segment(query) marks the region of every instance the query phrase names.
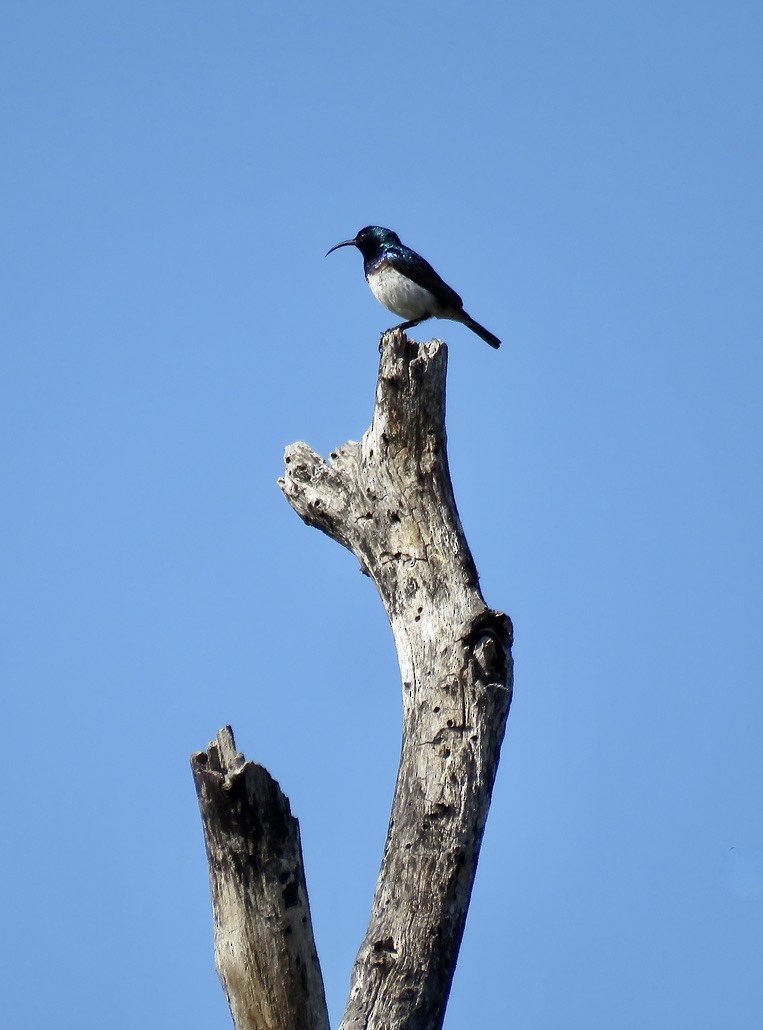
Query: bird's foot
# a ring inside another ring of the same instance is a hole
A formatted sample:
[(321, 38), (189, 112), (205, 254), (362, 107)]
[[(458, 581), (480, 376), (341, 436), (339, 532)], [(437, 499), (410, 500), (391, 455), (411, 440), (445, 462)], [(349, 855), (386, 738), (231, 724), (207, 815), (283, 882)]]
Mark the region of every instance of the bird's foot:
[(411, 328), (418, 326), (421, 322), (425, 320), (424, 318), (420, 318), (403, 322), (391, 328), (398, 330), (405, 331)]

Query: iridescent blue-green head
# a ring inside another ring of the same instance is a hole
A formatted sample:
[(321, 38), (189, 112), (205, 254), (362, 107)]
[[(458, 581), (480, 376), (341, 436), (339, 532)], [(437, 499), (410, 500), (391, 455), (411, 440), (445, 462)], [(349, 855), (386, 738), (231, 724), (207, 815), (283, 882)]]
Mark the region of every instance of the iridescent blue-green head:
[(338, 248), (350, 245), (356, 246), (361, 252), (364, 258), (371, 256), (387, 245), (400, 245), (400, 239), (396, 233), (386, 228), (379, 226), (366, 226), (358, 232), (354, 239), (341, 242), (334, 246), (327, 252), (326, 256)]

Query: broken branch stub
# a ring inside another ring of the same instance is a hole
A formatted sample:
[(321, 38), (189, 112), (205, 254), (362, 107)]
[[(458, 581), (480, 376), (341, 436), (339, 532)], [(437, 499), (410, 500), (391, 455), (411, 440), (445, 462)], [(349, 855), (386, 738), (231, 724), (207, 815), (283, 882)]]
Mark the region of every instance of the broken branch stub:
[(215, 932), (215, 962), (229, 1005), (236, 1030), (330, 1030), (320, 969), (314, 943), (304, 872), (298, 823), (290, 811), (289, 802), (269, 773), (237, 752), (230, 726), (223, 728), (205, 751), (192, 754), (191, 763), (202, 819), (209, 870)]

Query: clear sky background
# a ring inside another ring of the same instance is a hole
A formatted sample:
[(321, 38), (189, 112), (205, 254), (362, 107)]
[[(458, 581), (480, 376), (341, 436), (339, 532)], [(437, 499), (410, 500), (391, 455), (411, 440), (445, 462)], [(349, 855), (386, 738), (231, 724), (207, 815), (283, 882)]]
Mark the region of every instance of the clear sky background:
[(231, 1025), (214, 969), (207, 869), (188, 756), (231, 722), (240, 748), (279, 779), (300, 821), (316, 935), (333, 1022), (339, 1020), (378, 869), (399, 753), (400, 689), (392, 640), (378, 596), (350, 554), (299, 521), (277, 490), (284, 445), (303, 438), (322, 453), (365, 431), (371, 417), (379, 333), (394, 321), (368, 291), (357, 251), (324, 252), (369, 222), (388, 226), (424, 254), (504, 346), (496, 353), (458, 324), (429, 322), (411, 335), (444, 337), (450, 348), (447, 424), (454, 489), (488, 602), (515, 621), (516, 692), (445, 1028), (535, 1030), (722, 1030), (760, 1026), (763, 991), (763, 686), (761, 577), (763, 8), (758, 2), (447, 2), (5, 2), (0, 14), (2, 137), (2, 717), (4, 752), (0, 1025), (7, 1030), (205, 1028)]

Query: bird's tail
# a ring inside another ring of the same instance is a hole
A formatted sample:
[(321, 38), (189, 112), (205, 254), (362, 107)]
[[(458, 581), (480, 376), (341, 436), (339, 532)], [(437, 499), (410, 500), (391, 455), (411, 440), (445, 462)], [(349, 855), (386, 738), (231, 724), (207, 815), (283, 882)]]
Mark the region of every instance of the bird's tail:
[(501, 341), (493, 334), (486, 329), (465, 312), (461, 312), (462, 316), (460, 320), (470, 329), (479, 336), (492, 347), (496, 349), (500, 347)]

